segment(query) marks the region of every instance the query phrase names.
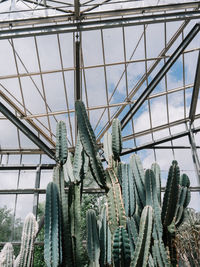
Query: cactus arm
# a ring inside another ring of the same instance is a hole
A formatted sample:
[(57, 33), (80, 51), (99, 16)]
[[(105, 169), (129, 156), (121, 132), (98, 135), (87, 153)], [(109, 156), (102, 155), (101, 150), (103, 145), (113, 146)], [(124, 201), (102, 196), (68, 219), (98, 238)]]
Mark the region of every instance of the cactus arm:
[(130, 245), (128, 235), (125, 228), (121, 227), (118, 227), (115, 231), (113, 241), (113, 256), (115, 267), (129, 267), (130, 265), (131, 260)]
[(178, 185), (180, 177), (180, 172), (177, 161), (173, 161), (169, 171), (167, 183), (163, 201), (162, 212), (161, 214), (162, 222), (164, 226), (165, 227), (169, 226), (172, 222), (175, 214), (178, 198), (178, 193), (177, 195), (178, 189)]
[(107, 191), (108, 189), (106, 185), (106, 176), (100, 159), (97, 153), (98, 149), (97, 150), (96, 140), (95, 136), (89, 121), (87, 115), (84, 105), (82, 101), (76, 101), (75, 106), (75, 107), (77, 118), (79, 129), (80, 139), (84, 149), (89, 158), (90, 162), (91, 171), (93, 175), (93, 176), (100, 187), (105, 189)]
[(58, 265), (62, 263), (62, 257), (61, 236), (61, 213), (58, 188), (56, 184), (52, 182), (50, 182), (47, 187), (46, 194), (45, 216), (45, 222), (44, 224), (45, 228), (44, 249), (44, 256), (45, 262), (48, 267), (55, 267), (60, 266)]
[(74, 182), (75, 180), (73, 172), (73, 168), (72, 161), (73, 156), (71, 152), (69, 152), (68, 155), (66, 163), (63, 165), (64, 175), (65, 181), (68, 182)]
[(131, 253), (132, 257), (133, 257), (135, 249), (135, 248), (137, 241), (139, 230), (139, 226), (137, 222), (134, 217), (130, 217), (132, 218), (127, 218), (127, 229), (129, 237), (130, 243)]
[(105, 158), (109, 165), (110, 159), (112, 159), (112, 153), (113, 155), (112, 148), (112, 137), (110, 133), (108, 132), (106, 132), (104, 136), (103, 146), (104, 150), (104, 154)]
[(92, 210), (88, 210), (86, 216), (87, 235), (87, 250), (90, 261), (90, 262), (94, 263), (96, 267), (100, 266), (99, 265), (100, 247), (99, 237), (98, 230), (97, 222), (95, 212)]
[(64, 122), (63, 121), (59, 121), (57, 125), (56, 132), (56, 161), (63, 165), (66, 162), (68, 154), (67, 139), (66, 126)]
[(132, 261), (131, 266), (135, 267), (139, 267), (143, 266), (144, 267), (147, 265), (148, 261), (150, 246), (152, 229), (153, 221), (153, 211), (151, 206), (145, 206), (145, 207), (142, 212), (140, 223), (140, 227), (139, 234), (137, 241), (136, 248), (134, 254), (133, 260)]
[(126, 219), (124, 205), (122, 196), (121, 191), (120, 185), (119, 184), (118, 179), (115, 173), (112, 169), (108, 169), (106, 173), (107, 173), (107, 181), (110, 186), (110, 189), (108, 193), (107, 192), (108, 207), (108, 211), (109, 225), (111, 233), (114, 234), (115, 230), (118, 226), (122, 226), (126, 227)]
[(126, 216), (130, 216), (129, 217), (133, 215), (135, 211), (135, 207), (136, 205), (135, 201), (134, 184), (133, 177), (131, 173), (129, 164), (120, 164), (121, 168), (122, 178), (122, 192), (124, 203), (125, 208)]
[(67, 262), (72, 262), (71, 255), (71, 239), (69, 227), (68, 208), (68, 199), (64, 189), (64, 166), (60, 165), (57, 165), (53, 170), (53, 182), (57, 185), (59, 194), (59, 199), (61, 210), (61, 226), (63, 234), (62, 235), (62, 240), (63, 260), (63, 264), (65, 264)]
[(157, 192), (158, 200), (158, 201), (161, 206), (161, 179), (160, 168), (158, 164), (157, 163), (153, 163), (151, 167), (152, 171), (154, 172), (156, 183)]
[(140, 161), (139, 157), (135, 154), (131, 156), (130, 161), (130, 166), (131, 170), (134, 180), (136, 197), (137, 201), (137, 203), (139, 210), (142, 210), (145, 205), (146, 200), (145, 199), (145, 195), (144, 178), (144, 172), (141, 161)]
[(114, 119), (112, 123), (112, 149), (114, 157), (115, 160), (119, 160), (120, 155), (122, 150), (122, 142), (121, 131), (121, 127), (119, 119)]
[(83, 148), (81, 143), (79, 135), (78, 134), (77, 142), (75, 150), (74, 160), (73, 167), (73, 174), (75, 179), (74, 181), (80, 182), (81, 180), (81, 178), (83, 178), (81, 174), (82, 174), (83, 163), (85, 162), (83, 162), (84, 158), (83, 160), (84, 154), (83, 156), (84, 151), (83, 153)]
[(178, 227), (182, 222), (184, 218), (184, 210), (188, 205), (190, 201), (191, 197), (191, 193), (189, 188), (190, 184), (190, 181), (187, 175), (186, 174), (182, 174), (179, 181), (179, 194), (178, 201), (176, 209), (175, 217), (174, 222), (175, 220), (175, 226)]
[(108, 264), (111, 264), (111, 234), (110, 230), (108, 226), (107, 219), (106, 211), (106, 207), (104, 207), (101, 214), (101, 225), (99, 231), (100, 252), (100, 260), (99, 258), (100, 266), (102, 267)]

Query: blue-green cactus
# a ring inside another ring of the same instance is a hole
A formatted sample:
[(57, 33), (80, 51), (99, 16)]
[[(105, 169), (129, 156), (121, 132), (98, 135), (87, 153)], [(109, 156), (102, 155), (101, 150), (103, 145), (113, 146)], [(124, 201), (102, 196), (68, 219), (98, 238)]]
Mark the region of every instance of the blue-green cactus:
[(62, 243), (61, 222), (61, 209), (59, 197), (59, 193), (58, 188), (56, 184), (52, 182), (50, 182), (47, 187), (46, 194), (45, 216), (45, 222), (44, 227), (45, 225), (44, 247), (44, 256), (45, 262), (48, 267), (58, 267), (62, 262)]

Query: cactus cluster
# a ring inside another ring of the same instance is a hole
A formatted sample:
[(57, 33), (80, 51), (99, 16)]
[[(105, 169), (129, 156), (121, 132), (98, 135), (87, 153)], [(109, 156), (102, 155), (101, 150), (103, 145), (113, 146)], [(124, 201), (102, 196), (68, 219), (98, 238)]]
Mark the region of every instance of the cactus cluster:
[[(87, 266), (94, 267), (113, 266), (118, 267), (177, 266), (177, 250), (175, 242), (177, 227), (182, 223), (190, 200), (189, 179), (186, 173), (180, 176), (180, 172), (177, 161), (173, 161), (169, 171), (163, 204), (161, 200), (161, 180), (160, 169), (157, 163), (152, 164), (151, 169), (144, 170), (140, 158), (134, 153), (130, 158), (130, 162), (125, 164), (120, 161), (120, 156), (122, 149), (121, 127), (118, 119), (113, 120), (112, 134), (106, 133), (104, 140), (104, 155), (108, 166), (105, 170), (99, 155), (99, 148), (96, 143), (95, 135), (88, 119), (84, 104), (79, 100), (75, 104), (78, 127), (77, 143), (74, 154), (69, 152), (67, 146), (67, 135), (65, 123), (61, 121), (57, 124), (56, 143), (56, 166), (53, 171), (53, 181), (48, 184), (46, 192), (45, 217), (44, 224), (45, 231), (44, 240), (44, 259), (47, 267), (78, 267)], [(81, 220), (82, 188), (88, 175), (93, 177), (96, 182), (105, 192), (106, 201), (102, 206), (98, 215), (92, 210), (88, 210), (86, 215), (87, 233), (87, 244), (85, 249), (82, 235)], [(22, 243), (19, 256), (15, 261), (15, 266), (32, 266), (33, 244), (37, 230), (37, 224), (33, 215), (29, 215), (25, 223), (22, 238)], [(14, 260), (11, 246), (7, 245), (0, 255), (0, 262), (5, 261), (5, 253), (8, 262)], [(68, 195), (64, 189), (68, 184)]]
[[(86, 266), (83, 257), (83, 242), (80, 230), (80, 223), (81, 195), (84, 179), (88, 171), (100, 187), (105, 190), (107, 202), (101, 209), (101, 214), (97, 217), (94, 211), (90, 210), (87, 213), (87, 250), (89, 266), (119, 266), (123, 267), (134, 266), (173, 266), (177, 263), (175, 241), (176, 228), (182, 223), (184, 216), (184, 211), (190, 200), (189, 179), (185, 173), (181, 177), (177, 161), (173, 161), (169, 171), (163, 203), (161, 203), (161, 180), (160, 169), (157, 163), (152, 164), (151, 169), (144, 171), (140, 158), (135, 154), (131, 156), (130, 163), (120, 163), (120, 156), (122, 149), (121, 127), (118, 119), (113, 120), (112, 134), (106, 133), (104, 140), (104, 152), (108, 168), (104, 170), (99, 154), (95, 136), (91, 126), (83, 103), (79, 100), (75, 104), (78, 126), (78, 138), (74, 156), (67, 152), (66, 131), (63, 122), (59, 122), (57, 130), (57, 142), (56, 149), (57, 165), (54, 170), (53, 182), (49, 184), (47, 190), (45, 224), (45, 249), (50, 245), (45, 253), (47, 266)], [(53, 243), (56, 247), (56, 256), (49, 258), (52, 253)], [(68, 196), (64, 190), (65, 180), (69, 186)], [(50, 213), (49, 208), (52, 201), (56, 206)], [(51, 197), (47, 196), (49, 187), (56, 191), (50, 193)], [(55, 233), (53, 233), (53, 223), (55, 223)], [(59, 211), (62, 216), (58, 218)], [(54, 243), (53, 238), (57, 239)]]

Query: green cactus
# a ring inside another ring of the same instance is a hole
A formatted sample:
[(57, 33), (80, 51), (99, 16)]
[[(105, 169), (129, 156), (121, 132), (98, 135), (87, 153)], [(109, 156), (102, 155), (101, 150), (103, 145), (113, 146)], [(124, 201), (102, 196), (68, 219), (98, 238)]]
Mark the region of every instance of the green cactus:
[(168, 227), (173, 221), (175, 214), (177, 204), (178, 200), (178, 186), (180, 178), (180, 172), (177, 161), (174, 160), (171, 165), (169, 171), (166, 187), (163, 200), (162, 211), (161, 216), (164, 227)]
[(65, 164), (65, 163), (67, 159), (68, 154), (67, 139), (66, 126), (64, 122), (63, 121), (59, 121), (57, 124), (56, 135), (56, 161), (60, 163), (61, 165)]
[(108, 191), (108, 188), (106, 184), (106, 177), (104, 169), (99, 156), (98, 155), (98, 149), (95, 136), (86, 113), (85, 107), (82, 101), (78, 100), (75, 104), (75, 108), (76, 112), (78, 125), (79, 129), (80, 139), (84, 149), (89, 158), (90, 166), (93, 176), (99, 186), (107, 191)]
[(82, 241), (81, 222), (81, 217), (80, 212), (81, 214), (80, 197), (80, 192), (81, 186), (77, 184), (71, 183), (69, 187), (68, 199), (69, 213), (69, 220), (72, 246), (73, 266), (82, 266), (84, 259), (84, 253)]
[(131, 252), (132, 258), (135, 250), (135, 247), (137, 242), (139, 231), (139, 227), (140, 219), (135, 213), (132, 217), (128, 218), (127, 219), (127, 228), (130, 242)]
[(134, 179), (135, 191), (135, 195), (137, 202), (137, 209), (139, 214), (140, 214), (144, 207), (146, 202), (145, 197), (145, 191), (144, 182), (145, 184), (144, 178), (145, 176), (143, 167), (139, 157), (135, 154), (133, 154), (130, 159), (130, 166), (132, 174)]
[(46, 194), (45, 216), (45, 221), (44, 225), (45, 229), (44, 244), (44, 256), (45, 262), (48, 267), (55, 267), (59, 266), (62, 262), (62, 243), (61, 222), (61, 211), (58, 188), (56, 184), (52, 182), (50, 182), (47, 187)]
[(108, 209), (108, 213), (109, 227), (112, 234), (114, 234), (115, 231), (118, 226), (123, 226), (125, 229), (126, 225), (126, 219), (124, 205), (120, 186), (118, 180), (118, 179), (113, 169), (107, 169), (106, 173), (107, 175), (107, 184), (109, 185), (110, 189), (108, 193), (107, 192)]
[(119, 226), (115, 231), (113, 241), (113, 251), (112, 251), (115, 267), (128, 267), (130, 266), (131, 258), (130, 245), (129, 238), (127, 232), (125, 228), (121, 226)]
[(102, 210), (101, 214), (99, 232), (100, 251), (100, 256), (99, 260), (100, 264), (101, 267), (105, 266), (110, 265), (112, 260), (111, 257), (111, 233), (108, 225), (106, 212), (106, 208), (105, 206)]
[(157, 193), (158, 199), (159, 204), (161, 205), (161, 178), (160, 167), (157, 163), (153, 163), (151, 167), (151, 169), (154, 173), (156, 182)]
[(26, 217), (24, 223), (22, 232), (21, 245), (20, 249), (18, 267), (26, 267), (31, 266), (33, 258), (33, 255), (34, 243), (38, 229), (38, 224), (36, 220), (34, 215), (31, 213), (29, 213)]
[(87, 250), (90, 261), (90, 266), (98, 267), (99, 265), (100, 249), (99, 234), (99, 230), (97, 225), (97, 221), (95, 213), (93, 210), (88, 210), (86, 216), (87, 235)]
[(114, 158), (114, 159), (119, 161), (121, 152), (122, 150), (122, 144), (121, 129), (121, 125), (119, 119), (114, 119), (112, 123), (112, 150)]
[(191, 198), (191, 194), (189, 189), (190, 183), (190, 181), (187, 175), (186, 174), (182, 174), (179, 181), (179, 188), (178, 201), (175, 214), (175, 226), (177, 227), (183, 222), (184, 216), (184, 211), (186, 207), (187, 207), (189, 203)]
[(14, 262), (14, 258), (13, 247), (11, 243), (6, 243), (0, 253), (0, 266), (3, 267), (13, 267)]
[(139, 229), (139, 236), (138, 236), (135, 250), (133, 258), (131, 264), (131, 266), (135, 267), (139, 267), (143, 266), (143, 267), (147, 266), (149, 256), (151, 239), (152, 235), (153, 217), (153, 210), (151, 206), (145, 206), (142, 212)]
[(129, 164), (121, 164), (122, 183), (122, 192), (124, 203), (125, 208), (126, 216), (131, 217), (135, 212), (136, 205), (135, 196), (134, 185), (133, 176), (131, 172)]

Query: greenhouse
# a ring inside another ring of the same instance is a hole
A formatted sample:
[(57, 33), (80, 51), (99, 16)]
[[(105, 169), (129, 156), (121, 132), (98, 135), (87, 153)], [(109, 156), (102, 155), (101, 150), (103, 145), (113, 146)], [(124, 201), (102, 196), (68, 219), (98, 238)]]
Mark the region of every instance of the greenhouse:
[(0, 267), (82, 267), (108, 267), (183, 266), (187, 267), (200, 266), (200, 60), (200, 1), (182, 0), (1, 0), (0, 5), (0, 187)]

